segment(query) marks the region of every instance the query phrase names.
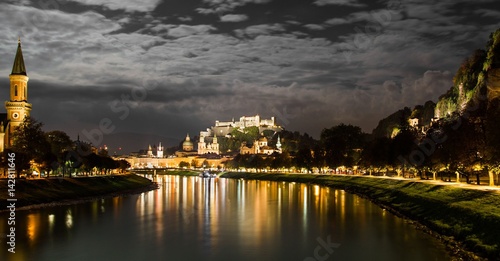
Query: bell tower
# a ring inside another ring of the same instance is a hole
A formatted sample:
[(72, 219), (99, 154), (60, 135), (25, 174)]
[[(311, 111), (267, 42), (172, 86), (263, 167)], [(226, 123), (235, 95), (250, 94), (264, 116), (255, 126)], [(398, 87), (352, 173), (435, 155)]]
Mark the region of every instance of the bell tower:
[(10, 79), (10, 100), (5, 102), (5, 108), (6, 106), (8, 127), (5, 131), (6, 132), (5, 139), (7, 148), (12, 145), (12, 134), (17, 127), (21, 125), (26, 117), (29, 117), (32, 106), (31, 104), (27, 102), (28, 98), (28, 82), (29, 78), (27, 75), (22, 52), (21, 45), (21, 41), (19, 38), (18, 42), (18, 46), (12, 70), (12, 72), (9, 77)]

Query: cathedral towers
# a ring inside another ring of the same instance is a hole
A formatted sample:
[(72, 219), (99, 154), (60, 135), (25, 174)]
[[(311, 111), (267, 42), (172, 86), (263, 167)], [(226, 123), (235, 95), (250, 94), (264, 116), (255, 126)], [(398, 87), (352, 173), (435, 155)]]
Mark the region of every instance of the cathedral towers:
[(200, 155), (212, 153), (213, 154), (220, 154), (219, 145), (217, 138), (217, 137), (214, 133), (214, 136), (212, 140), (212, 143), (208, 143), (208, 145), (205, 141), (205, 137), (201, 131), (200, 133), (200, 138), (198, 144), (198, 154)]

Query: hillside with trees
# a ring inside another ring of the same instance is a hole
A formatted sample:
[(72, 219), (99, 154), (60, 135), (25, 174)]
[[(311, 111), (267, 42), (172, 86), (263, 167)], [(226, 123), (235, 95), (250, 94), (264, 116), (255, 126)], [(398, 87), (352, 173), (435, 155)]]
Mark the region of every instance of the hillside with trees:
[[(422, 106), (416, 106), (414, 110), (406, 108), (395, 113), (382, 120), (372, 133), (373, 140), (365, 147), (362, 161), (365, 166), (374, 169), (392, 169), (399, 174), (411, 170), (422, 176), (429, 173), (434, 176), (438, 173), (449, 176), (456, 176), (456, 179), (465, 178), (467, 182), (471, 182), (471, 177), (475, 178), (474, 182), (480, 184), (480, 176), (488, 176), (491, 185), (499, 169), (499, 151), (500, 146), (498, 130), (500, 126), (500, 109), (498, 95), (498, 90), (500, 86), (500, 29), (491, 34), (485, 50), (477, 50), (461, 64), (453, 79), (453, 86), (443, 95), (439, 98), (437, 103), (428, 102)], [(420, 125), (426, 128), (413, 128), (407, 124), (411, 118), (417, 118)], [(434, 117), (429, 120), (434, 106)]]

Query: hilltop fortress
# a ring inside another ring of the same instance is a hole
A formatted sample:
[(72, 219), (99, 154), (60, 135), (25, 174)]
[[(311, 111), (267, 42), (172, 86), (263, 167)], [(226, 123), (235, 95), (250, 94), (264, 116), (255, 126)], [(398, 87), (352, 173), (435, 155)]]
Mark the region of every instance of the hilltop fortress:
[(222, 121), (216, 120), (215, 125), (208, 128), (204, 131), (200, 131), (198, 146), (198, 154), (200, 155), (213, 153), (216, 154), (220, 154), (219, 144), (216, 136), (223, 137), (231, 137), (231, 131), (236, 130), (243, 132), (246, 128), (251, 127), (255, 127), (259, 128), (259, 134), (266, 130), (271, 130), (277, 132), (281, 131), (282, 127), (276, 124), (275, 117), (271, 117), (270, 119), (263, 119), (258, 115), (254, 116), (243, 116), (239, 118), (239, 121), (235, 121), (234, 118), (230, 121)]
[(258, 115), (253, 116), (243, 116), (239, 118), (239, 121), (235, 121), (234, 117), (231, 121), (222, 121), (216, 120), (215, 125), (205, 131), (200, 131), (200, 137), (216, 136), (225, 136), (231, 133), (232, 130), (236, 128), (241, 131), (245, 128), (250, 127), (258, 127), (261, 133), (265, 130), (281, 131), (282, 127), (276, 124), (275, 117), (271, 117), (270, 119), (263, 119)]
[[(268, 119), (263, 119), (258, 115), (253, 116), (241, 116), (237, 122), (233, 117), (232, 121), (222, 121), (216, 120), (214, 125), (204, 131), (200, 131), (199, 138), (197, 143), (187, 134), (180, 149), (173, 155), (164, 155), (164, 147), (160, 144), (153, 147), (150, 144), (146, 154), (121, 158), (128, 161), (132, 167), (180, 167), (187, 164), (193, 167), (199, 167), (204, 166), (213, 168), (222, 166), (231, 157), (223, 157), (221, 154), (219, 138), (231, 139), (233, 131), (245, 132), (246, 128), (257, 127), (260, 133), (269, 130), (276, 132), (280, 132), (283, 128), (276, 124), (275, 116)], [(281, 153), (282, 151), (279, 135), (275, 146), (269, 146), (267, 138), (261, 137), (254, 141), (253, 145), (250, 147), (245, 143), (241, 144), (239, 153), (244, 154), (264, 154), (269, 155), (273, 153)]]

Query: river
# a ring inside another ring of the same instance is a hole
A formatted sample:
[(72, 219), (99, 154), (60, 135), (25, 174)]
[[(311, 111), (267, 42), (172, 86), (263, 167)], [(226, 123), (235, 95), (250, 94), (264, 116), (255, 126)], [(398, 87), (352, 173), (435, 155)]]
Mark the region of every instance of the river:
[(82, 261), (109, 260), (131, 261), (148, 260), (291, 260), (309, 261), (320, 260), (450, 260), (443, 244), (406, 221), (362, 198), (345, 192), (315, 185), (279, 182), (172, 176), (157, 176), (156, 180), (160, 185), (160, 189), (140, 194), (103, 199), (83, 203), (16, 212), (16, 254), (8, 253), (6, 243), (7, 213), (1, 213), (0, 219), (1, 247), (0, 260)]

